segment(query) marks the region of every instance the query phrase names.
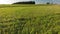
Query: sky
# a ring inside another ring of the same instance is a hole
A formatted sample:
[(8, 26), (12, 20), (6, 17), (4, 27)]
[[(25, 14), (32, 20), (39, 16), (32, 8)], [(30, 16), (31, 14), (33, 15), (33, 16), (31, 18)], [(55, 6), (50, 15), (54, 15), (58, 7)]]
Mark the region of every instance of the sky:
[(11, 4), (15, 2), (27, 1), (31, 1), (29, 0), (0, 0), (0, 4)]
[[(11, 4), (15, 2), (27, 1), (32, 1), (30, 0), (0, 0), (0, 4)], [(33, 0), (37, 3), (35, 4), (41, 4), (39, 3), (43, 4), (41, 3), (52, 2), (58, 4), (60, 4), (60, 0), (54, 0), (56, 1), (48, 0)]]
[(56, 4), (60, 4), (60, 0), (35, 0), (36, 2), (36, 4), (44, 4), (48, 2)]

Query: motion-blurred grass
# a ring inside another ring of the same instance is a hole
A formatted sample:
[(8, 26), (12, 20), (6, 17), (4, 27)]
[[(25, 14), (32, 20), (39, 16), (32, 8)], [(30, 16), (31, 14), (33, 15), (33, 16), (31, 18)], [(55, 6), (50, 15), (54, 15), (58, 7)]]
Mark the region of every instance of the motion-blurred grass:
[(0, 5), (0, 34), (5, 34), (3, 33), (8, 34), (60, 34), (60, 6), (58, 5), (25, 5), (21, 4), (23, 5)]

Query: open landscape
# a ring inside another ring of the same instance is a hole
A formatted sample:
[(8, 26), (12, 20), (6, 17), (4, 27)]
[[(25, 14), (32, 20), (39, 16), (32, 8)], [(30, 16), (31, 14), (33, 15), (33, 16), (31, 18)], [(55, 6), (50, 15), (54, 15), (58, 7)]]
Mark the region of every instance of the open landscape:
[(27, 4), (28, 5), (24, 4), (25, 5), (21, 4), (19, 5), (17, 4), (18, 5), (13, 4), (11, 5), (0, 5), (0, 34), (60, 34), (60, 5), (41, 5)]

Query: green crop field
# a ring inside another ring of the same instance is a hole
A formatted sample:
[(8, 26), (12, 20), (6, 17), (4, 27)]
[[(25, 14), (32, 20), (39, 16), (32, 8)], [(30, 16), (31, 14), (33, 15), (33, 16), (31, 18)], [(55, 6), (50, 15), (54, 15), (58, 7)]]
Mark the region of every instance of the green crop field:
[(60, 5), (0, 5), (0, 34), (60, 34)]

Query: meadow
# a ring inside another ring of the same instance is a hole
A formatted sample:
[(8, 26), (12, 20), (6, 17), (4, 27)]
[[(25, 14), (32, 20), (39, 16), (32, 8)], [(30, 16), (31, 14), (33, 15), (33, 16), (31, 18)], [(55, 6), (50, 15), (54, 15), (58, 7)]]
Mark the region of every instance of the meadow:
[(60, 34), (60, 5), (30, 5), (32, 4), (28, 5), (22, 5), (24, 4), (20, 5), (16, 4), (18, 5), (0, 5), (0, 34)]

